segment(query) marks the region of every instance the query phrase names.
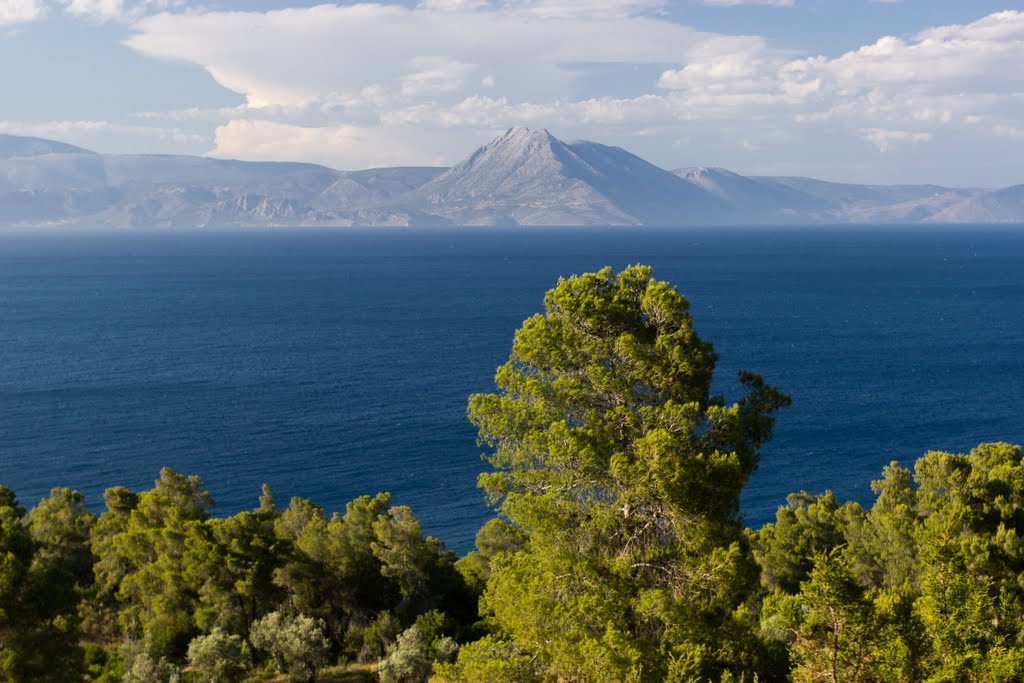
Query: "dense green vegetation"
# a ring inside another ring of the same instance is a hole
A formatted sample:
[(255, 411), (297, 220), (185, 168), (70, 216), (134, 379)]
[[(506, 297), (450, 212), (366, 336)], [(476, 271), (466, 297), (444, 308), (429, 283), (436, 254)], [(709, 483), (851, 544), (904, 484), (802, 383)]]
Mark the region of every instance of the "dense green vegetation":
[[(614, 273), (609, 269), (563, 280), (545, 296), (545, 312), (527, 320), (516, 335), (510, 360), (496, 372), (497, 393), (470, 397), (469, 413), (492, 467), (479, 481), (497, 515), (478, 532), (476, 550), (459, 560), (438, 540), (425, 536), (410, 508), (392, 505), (387, 494), (360, 497), (333, 514), (300, 497), (281, 507), (266, 486), (255, 509), (216, 519), (202, 480), (164, 469), (149, 491), (108, 488), (104, 513), (95, 516), (78, 493), (60, 488), (27, 512), (9, 489), (0, 487), (0, 680), (137, 682), (273, 680), (379, 680), (386, 683), (781, 681), (1018, 681), (1024, 679), (1024, 470), (1020, 446), (984, 443), (969, 454), (927, 453), (911, 471), (893, 462), (873, 485), (876, 497), (870, 508), (824, 495), (792, 494), (773, 522), (756, 531), (743, 529), (738, 498), (788, 397), (750, 373), (739, 373), (739, 398), (733, 405), (709, 392), (717, 356), (693, 331), (685, 299), (641, 266)], [(347, 663), (373, 665), (345, 672)]]

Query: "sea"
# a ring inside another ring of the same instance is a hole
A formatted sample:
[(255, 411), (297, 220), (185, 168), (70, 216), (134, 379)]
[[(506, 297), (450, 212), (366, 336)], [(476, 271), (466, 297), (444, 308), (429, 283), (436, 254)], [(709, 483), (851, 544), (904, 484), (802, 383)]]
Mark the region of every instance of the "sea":
[(909, 466), (929, 449), (964, 453), (982, 441), (1024, 442), (1024, 230), (1017, 226), (819, 226), (758, 228), (476, 228), (448, 229), (4, 232), (0, 236), (0, 479), (30, 508), (56, 486), (77, 488), (99, 512), (104, 489), (117, 485), (148, 490), (163, 466), (203, 477), (221, 516), (257, 506), (261, 484), (269, 483), (280, 506), (294, 496), (310, 499), (331, 514), (359, 495), (389, 491), (395, 504), (410, 505), (426, 530), (460, 554), (471, 550), (476, 529), (492, 515), (475, 481), (488, 466), (465, 414), (469, 394), (492, 391), (494, 370), (508, 358), (514, 332), (527, 317), (542, 310), (543, 295), (562, 276), (643, 262), (688, 297), (696, 329), (720, 354), (714, 391), (735, 400), (737, 370), (751, 369), (792, 396), (741, 500), (745, 522), (754, 528), (772, 519), (789, 492), (833, 490), (838, 498), (871, 501), (870, 484), (893, 459)]

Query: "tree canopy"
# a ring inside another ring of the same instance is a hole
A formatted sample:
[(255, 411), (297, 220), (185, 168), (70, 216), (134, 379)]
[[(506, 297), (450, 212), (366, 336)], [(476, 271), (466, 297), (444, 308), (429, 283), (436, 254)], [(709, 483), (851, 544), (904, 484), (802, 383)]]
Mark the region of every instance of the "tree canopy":
[(544, 676), (597, 681), (661, 681), (685, 675), (717, 676), (728, 670), (765, 670), (755, 646), (736, 642), (736, 610), (757, 585), (757, 570), (739, 521), (739, 492), (758, 464), (759, 447), (771, 436), (775, 412), (790, 399), (749, 372), (739, 373), (743, 396), (731, 406), (709, 393), (717, 355), (694, 331), (686, 300), (670, 285), (653, 279), (649, 268), (636, 265), (616, 274), (610, 268), (562, 280), (544, 297), (545, 312), (528, 319), (516, 333), (510, 360), (496, 371), (497, 393), (472, 396), (468, 411), (496, 471), (482, 475), (479, 482), (504, 518), (526, 537), (522, 548), (494, 560), (483, 600), (507, 639), (540, 660)]

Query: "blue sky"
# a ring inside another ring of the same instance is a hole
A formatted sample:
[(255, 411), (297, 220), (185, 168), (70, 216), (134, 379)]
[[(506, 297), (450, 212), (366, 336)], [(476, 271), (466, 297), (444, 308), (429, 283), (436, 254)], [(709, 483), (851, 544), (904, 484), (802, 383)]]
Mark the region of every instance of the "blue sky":
[(394, 165), (448, 165), (511, 125), (545, 127), (562, 139), (583, 138), (621, 146), (665, 168), (710, 164), (749, 174), (805, 175), (841, 181), (996, 186), (1024, 183), (1024, 7), (1023, 3), (952, 0), (453, 0), (325, 4), (268, 0), (196, 2), (189, 0), (0, 0), (0, 132), (58, 138), (104, 152), (186, 153), (245, 159), (310, 161), (344, 169)]

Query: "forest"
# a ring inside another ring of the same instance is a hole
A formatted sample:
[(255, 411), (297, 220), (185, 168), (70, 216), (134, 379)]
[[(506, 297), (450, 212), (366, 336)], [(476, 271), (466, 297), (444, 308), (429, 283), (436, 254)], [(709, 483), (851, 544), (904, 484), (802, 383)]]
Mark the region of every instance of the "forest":
[(150, 490), (106, 489), (102, 514), (95, 514), (80, 493), (59, 487), (30, 510), (0, 485), (0, 680), (150, 683), (270, 681), (419, 683), (894, 682), (1024, 681), (1024, 467), (1020, 445), (983, 443), (966, 454), (928, 452), (910, 468), (893, 461), (872, 484), (872, 504), (838, 501), (832, 493), (792, 493), (770, 523), (757, 530), (744, 526), (739, 496), (790, 397), (752, 372), (739, 372), (735, 403), (710, 393), (717, 354), (694, 330), (686, 298), (642, 265), (563, 278), (544, 298), (544, 309), (516, 330), (509, 361), (496, 370), (494, 393), (470, 396), (468, 410), (489, 466), (478, 482), (495, 516), (478, 531), (475, 549), (459, 559), (442, 541), (425, 535), (411, 508), (392, 504), (388, 493), (362, 496), (333, 512), (300, 497), (280, 502), (266, 485), (250, 510), (219, 518), (201, 477), (163, 469)]

